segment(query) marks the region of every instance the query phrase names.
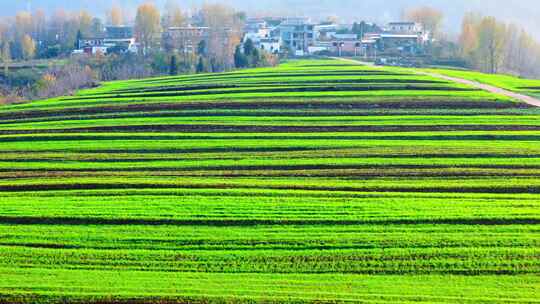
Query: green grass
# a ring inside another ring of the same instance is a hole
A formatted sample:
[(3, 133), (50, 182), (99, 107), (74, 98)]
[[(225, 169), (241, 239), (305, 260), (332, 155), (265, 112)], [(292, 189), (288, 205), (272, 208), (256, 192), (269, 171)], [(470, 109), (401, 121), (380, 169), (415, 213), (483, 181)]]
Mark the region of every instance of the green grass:
[[(332, 60), (291, 61), (275, 68), (262, 68), (218, 74), (206, 74), (111, 82), (72, 96), (0, 107), (0, 302), (13, 303), (305, 303), (538, 303), (540, 288), (540, 111), (536, 108), (469, 87), (407, 72), (403, 69), (365, 67)], [(499, 79), (509, 88), (522, 85)]]

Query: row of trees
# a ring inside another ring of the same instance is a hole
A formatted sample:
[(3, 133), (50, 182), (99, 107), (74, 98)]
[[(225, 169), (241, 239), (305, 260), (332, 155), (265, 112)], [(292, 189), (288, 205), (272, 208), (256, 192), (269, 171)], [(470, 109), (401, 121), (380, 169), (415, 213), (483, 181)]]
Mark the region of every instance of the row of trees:
[(45, 58), (50, 58), (71, 52), (76, 44), (77, 34), (80, 33), (88, 37), (93, 37), (98, 35), (103, 32), (103, 23), (101, 19), (95, 17), (84, 11), (78, 12), (68, 12), (61, 10), (57, 11), (51, 16), (47, 16), (43, 11), (39, 10), (31, 13), (24, 11), (11, 18), (6, 18), (0, 21), (0, 44), (3, 50), (2, 59), (30, 59), (34, 57)]
[(540, 46), (526, 30), (515, 24), (508, 24), (496, 18), (475, 13), (468, 13), (463, 17), (461, 33), (458, 41), (453, 41), (447, 38), (441, 29), (444, 14), (440, 11), (431, 7), (419, 7), (404, 12), (404, 19), (421, 23), (425, 29), (432, 33), (434, 42), (430, 50), (432, 56), (450, 58), (464, 62), (468, 67), (489, 73), (508, 73), (525, 77), (540, 77)]
[[(147, 3), (139, 6), (135, 20), (135, 29), (143, 54), (149, 54), (161, 48), (175, 56), (175, 64), (181, 66), (177, 69), (181, 72), (193, 70), (208, 72), (224, 71), (234, 68), (234, 55), (235, 47), (241, 42), (242, 32), (246, 17), (245, 13), (239, 12), (228, 6), (220, 4), (204, 4), (200, 10), (191, 18), (191, 23), (208, 28), (208, 36), (196, 46), (191, 45), (195, 39), (191, 37), (182, 37), (182, 41), (176, 40), (171, 44), (160, 40), (160, 32), (170, 27), (186, 26), (188, 19), (174, 1), (168, 1), (165, 12), (162, 16), (159, 10), (153, 3)], [(171, 67), (170, 71), (177, 70)]]
[(493, 17), (486, 17), (476, 14), (470, 13), (464, 17), (462, 25), (462, 31), (459, 42), (462, 49), (462, 55), (471, 66), (485, 72), (494, 73), (500, 72), (513, 74), (530, 77), (536, 77), (540, 76), (540, 46), (531, 35), (527, 33), (524, 29), (514, 24), (507, 24)]
[[(34, 56), (42, 58), (56, 57), (71, 52), (77, 44), (77, 38), (86, 37), (101, 37), (104, 32), (104, 24), (115, 25), (124, 25), (127, 21), (122, 8), (115, 6), (110, 9), (105, 22), (100, 18), (93, 16), (86, 11), (70, 12), (59, 10), (49, 17), (41, 10), (30, 12), (22, 11), (13, 17), (0, 19), (0, 47), (9, 49), (9, 54), (3, 54), (11, 59), (23, 59)], [(153, 2), (144, 3), (137, 8), (136, 16), (132, 17), (136, 36), (141, 44), (143, 52), (147, 50), (160, 44), (159, 40), (162, 30), (177, 26), (184, 26), (188, 24), (188, 18), (174, 0), (168, 1), (162, 14)], [(245, 14), (225, 5), (217, 4), (205, 4), (193, 17), (191, 21), (194, 25), (205, 26), (210, 28), (215, 36), (222, 35), (222, 29), (227, 28), (231, 36), (235, 35), (239, 37), (228, 37), (233, 48), (228, 51), (231, 58), (234, 51), (234, 47), (239, 40), (245, 18)], [(220, 44), (214, 48), (212, 38), (207, 48), (212, 52), (218, 53), (223, 51)]]

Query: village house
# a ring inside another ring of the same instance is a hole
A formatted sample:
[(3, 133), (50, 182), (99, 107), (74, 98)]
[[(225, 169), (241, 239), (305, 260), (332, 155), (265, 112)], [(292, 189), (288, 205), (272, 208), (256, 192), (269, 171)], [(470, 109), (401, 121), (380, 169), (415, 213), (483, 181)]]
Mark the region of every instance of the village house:
[(191, 54), (196, 53), (198, 47), (202, 41), (208, 41), (210, 34), (210, 28), (206, 27), (184, 26), (186, 27), (171, 27), (164, 31), (163, 36), (163, 47), (167, 50), (177, 50), (182, 52)]
[(280, 36), (283, 43), (283, 47), (291, 51), (293, 56), (303, 56), (309, 54), (309, 47), (314, 46), (315, 44), (315, 24), (312, 23), (309, 18), (289, 18), (279, 25)]
[(362, 39), (362, 51), (363, 55), (374, 54), (378, 53), (383, 54), (402, 56), (420, 55), (424, 51), (425, 47), (431, 40), (431, 36), (429, 31), (424, 30), (421, 24), (413, 22), (392, 22), (380, 33), (365, 33)]
[(339, 25), (335, 24), (331, 23), (333, 24), (323, 24), (315, 25), (314, 29), (315, 37), (316, 41), (327, 41), (327, 40), (338, 32)]
[(281, 52), (281, 48), (282, 42), (277, 28), (268, 26), (268, 23), (263, 19), (250, 19), (246, 24), (244, 37), (242, 41), (244, 43), (248, 40), (252, 41), (256, 48), (275, 54)]
[(94, 55), (99, 53), (104, 54), (108, 53), (107, 52), (107, 48), (104, 41), (106, 39), (103, 37), (96, 37), (92, 38), (87, 38), (79, 39), (78, 44), (78, 49), (72, 53), (77, 54), (83, 54)]
[(391, 52), (400, 54), (415, 55), (420, 54), (423, 50), (425, 46), (430, 40), (430, 33), (424, 30), (421, 24), (413, 22), (392, 22), (394, 23), (389, 23), (387, 29), (382, 33), (378, 42), (378, 49), (382, 52)]
[(103, 34), (102, 32), (102, 37), (83, 38), (78, 41), (78, 49), (73, 52), (76, 54), (89, 54), (94, 55), (98, 53), (104, 54), (111, 53), (125, 53), (127, 52), (136, 53), (138, 49), (138, 45), (134, 36), (134, 31), (132, 26), (106, 26)]
[(116, 25), (114, 26), (110, 25), (105, 27), (105, 32), (106, 38), (111, 39), (130, 39), (134, 37), (134, 27), (132, 26), (120, 25)]

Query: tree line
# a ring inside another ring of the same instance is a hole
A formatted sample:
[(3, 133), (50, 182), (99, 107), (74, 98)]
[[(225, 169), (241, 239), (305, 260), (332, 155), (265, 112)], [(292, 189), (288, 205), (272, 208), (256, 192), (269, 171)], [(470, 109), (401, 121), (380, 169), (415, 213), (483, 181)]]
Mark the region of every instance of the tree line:
[(508, 73), (526, 77), (540, 77), (540, 46), (530, 34), (523, 28), (515, 24), (508, 24), (493, 17), (478, 15), (480, 14), (469, 13), (463, 18), (462, 29), (459, 41), (461, 48), (463, 58), (468, 62), (471, 67), (490, 73)]
[(444, 13), (431, 7), (419, 7), (404, 12), (404, 19), (421, 23), (425, 28), (433, 34), (434, 41), (431, 47), (431, 54), (436, 57), (444, 57), (462, 61), (466, 67), (489, 73), (505, 73), (525, 77), (536, 78), (540, 77), (540, 44), (524, 28), (512, 23), (508, 23), (491, 16), (484, 16), (478, 13), (468, 13), (463, 17), (460, 35), (456, 42), (448, 38), (441, 29), (441, 25), (444, 18)]

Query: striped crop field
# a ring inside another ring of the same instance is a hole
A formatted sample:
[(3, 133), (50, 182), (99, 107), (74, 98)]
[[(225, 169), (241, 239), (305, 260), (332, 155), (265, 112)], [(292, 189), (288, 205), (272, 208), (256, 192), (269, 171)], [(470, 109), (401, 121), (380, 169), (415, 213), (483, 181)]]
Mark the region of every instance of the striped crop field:
[(411, 73), (404, 69), (374, 68), (333, 60), (290, 61), (274, 68), (113, 82), (66, 97), (0, 107), (0, 303), (320, 303), (540, 303), (540, 109), (466, 86)]

